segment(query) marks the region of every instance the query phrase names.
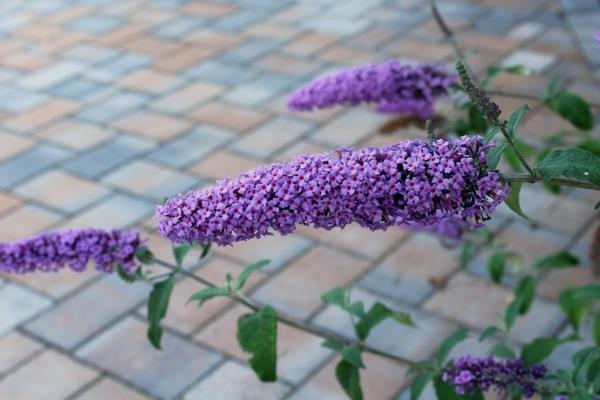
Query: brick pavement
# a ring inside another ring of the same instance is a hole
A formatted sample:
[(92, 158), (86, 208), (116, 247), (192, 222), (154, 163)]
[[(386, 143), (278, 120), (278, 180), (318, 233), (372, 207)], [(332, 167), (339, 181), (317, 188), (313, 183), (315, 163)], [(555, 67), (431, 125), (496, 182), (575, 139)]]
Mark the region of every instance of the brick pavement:
[[(266, 162), (343, 145), (383, 144), (424, 134), (418, 126), (408, 126), (385, 136), (376, 131), (388, 119), (367, 108), (331, 110), (296, 116), (284, 111), (285, 94), (298, 84), (322, 72), (348, 65), (394, 57), (422, 60), (451, 61), (451, 54), (421, 0), (212, 0), (208, 1), (146, 0), (6, 0), (0, 3), (0, 240), (14, 240), (48, 228), (134, 226), (150, 229), (153, 206), (164, 198)], [(178, 283), (166, 324), (163, 352), (152, 350), (145, 340), (144, 301), (149, 289), (143, 285), (128, 286), (113, 277), (67, 273), (0, 278), (0, 399), (108, 399), (344, 399), (332, 373), (335, 355), (320, 346), (320, 339), (282, 326), (279, 332), (280, 381), (273, 385), (260, 384), (252, 375), (235, 341), (233, 326), (242, 309), (224, 300), (211, 302), (200, 310), (184, 306), (188, 295), (199, 288), (187, 278)], [(288, 237), (276, 236), (216, 250), (196, 271), (216, 281), (260, 258), (271, 258), (273, 264), (250, 280), (251, 297), (272, 302), (291, 315), (346, 333), (348, 322), (339, 312), (318, 302), (320, 293), (333, 286), (356, 285), (355, 296), (369, 302), (379, 300), (413, 313), (420, 330), (416, 331), (386, 321), (371, 334), (370, 345), (408, 357), (427, 357), (445, 335), (462, 324), (475, 335), (493, 321), (511, 297), (511, 279), (502, 286), (490, 284), (484, 273), (485, 255), (479, 255), (467, 271), (459, 271), (456, 249), (447, 248), (430, 235), (396, 230), (374, 233), (352, 227), (327, 233), (304, 227)], [(590, 36), (596, 30), (600, 6), (597, 0), (527, 1), (448, 0), (439, 2), (464, 47), (479, 50), (472, 60), (477, 71), (492, 63), (524, 63), (535, 71), (534, 77), (500, 76), (497, 87), (537, 93), (553, 73), (564, 74), (573, 89), (600, 102), (598, 83), (600, 60)], [(594, 223), (593, 207), (597, 198), (575, 190), (562, 202), (536, 187), (525, 190), (527, 212), (545, 222), (534, 231), (502, 208), (491, 223), (513, 247), (538, 255), (565, 245), (584, 257)], [(515, 342), (563, 331), (565, 324), (555, 302), (559, 287), (591, 280), (588, 267), (573, 272), (549, 274), (540, 285), (541, 298), (515, 329)], [(366, 355), (365, 391), (367, 399), (407, 399), (405, 367)], [(565, 125), (535, 103), (520, 132), (527, 141), (536, 142)], [(161, 257), (170, 257), (168, 243), (149, 232), (150, 243)], [(484, 348), (472, 340), (459, 351), (483, 352)], [(498, 99), (506, 108), (520, 105), (514, 98)], [(553, 357), (554, 364), (564, 362), (570, 348)], [(446, 282), (445, 288), (433, 287), (432, 278)]]

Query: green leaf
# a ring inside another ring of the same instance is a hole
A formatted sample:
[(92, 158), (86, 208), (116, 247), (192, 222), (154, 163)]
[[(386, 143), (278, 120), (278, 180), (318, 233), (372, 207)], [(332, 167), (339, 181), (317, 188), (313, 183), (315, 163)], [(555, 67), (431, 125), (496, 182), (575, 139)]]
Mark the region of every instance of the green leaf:
[(551, 80), (543, 90), (541, 94), (540, 99), (544, 104), (549, 104), (549, 103), (553, 97), (557, 94), (562, 83), (559, 77), (553, 77)]
[(488, 271), (492, 280), (496, 283), (499, 283), (502, 279), (504, 273), (506, 257), (506, 254), (504, 250), (499, 250), (491, 255), (488, 261)]
[(340, 288), (334, 288), (321, 296), (322, 301), (329, 304), (335, 305), (341, 308), (345, 311), (360, 318), (364, 317), (364, 307), (362, 302), (355, 302), (352, 304), (350, 304), (350, 296), (348, 290)]
[(242, 289), (246, 281), (253, 272), (264, 267), (270, 263), (271, 260), (263, 259), (246, 267), (240, 274), (236, 282), (236, 290)]
[(524, 276), (519, 282), (515, 290), (515, 296), (520, 299), (518, 311), (519, 315), (523, 315), (528, 312), (535, 297), (535, 289), (536, 285), (535, 280), (532, 276)]
[(506, 343), (500, 342), (496, 344), (490, 349), (490, 354), (500, 358), (509, 359), (515, 358), (515, 353)]
[(134, 254), (135, 258), (142, 264), (148, 264), (152, 263), (154, 258), (153, 254), (147, 247), (143, 246), (137, 248)]
[(537, 164), (536, 170), (542, 178), (549, 180), (561, 176), (572, 178), (597, 184), (600, 184), (600, 158), (589, 152), (578, 148), (563, 150), (555, 150)]
[(417, 375), (414, 379), (410, 387), (410, 400), (418, 400), (421, 396), (428, 383), (432, 380), (436, 373), (430, 372), (424, 372)]
[(277, 352), (276, 348), (277, 328), (277, 323), (275, 310), (270, 305), (265, 305), (260, 310), (240, 316), (238, 323), (237, 338), (242, 350), (252, 354), (249, 362), (252, 368), (261, 381), (266, 382), (274, 382), (277, 378), (276, 368), (277, 364)]
[(413, 327), (415, 326), (409, 314), (395, 312), (380, 302), (376, 302), (360, 320), (356, 325), (356, 332), (361, 341), (365, 341), (372, 329), (384, 320), (388, 318), (392, 318), (398, 322)]
[(510, 331), (512, 328), (519, 314), (523, 300), (523, 299), (517, 296), (505, 310), (504, 319), (505, 327), (506, 331)]
[(175, 245), (172, 249), (175, 260), (178, 267), (181, 267), (186, 256), (193, 248), (194, 247), (190, 244), (184, 243), (186, 244)]
[(600, 201), (598, 201), (594, 207), (595, 210), (599, 208), (600, 208)]
[(198, 301), (200, 306), (206, 301), (213, 298), (223, 296), (227, 296), (231, 293), (225, 288), (206, 288), (202, 290), (195, 293), (188, 299), (188, 303), (194, 301)]
[(489, 127), (484, 137), (484, 143), (490, 143), (493, 138), (499, 133), (500, 133), (500, 128), (497, 126), (493, 126)]
[(587, 151), (596, 155), (596, 156), (600, 156), (600, 141), (592, 137), (586, 137), (580, 141), (577, 145), (577, 147), (583, 150)]
[(519, 125), (526, 112), (530, 110), (529, 105), (521, 105), (516, 111), (512, 113), (507, 122), (507, 126), (506, 126), (508, 134), (512, 138), (516, 137), (518, 128)]
[(479, 342), (483, 341), (489, 337), (502, 333), (501, 329), (495, 326), (489, 326), (483, 331), (479, 337)]
[(469, 125), (469, 133), (471, 134), (474, 132), (479, 133), (483, 133), (487, 131), (488, 127), (487, 123), (485, 119), (477, 107), (471, 104), (468, 109)]
[(520, 204), (520, 194), (522, 183), (520, 182), (511, 182), (508, 193), (504, 201), (509, 208), (517, 214), (527, 220), (531, 220), (523, 211)]
[(484, 400), (483, 394), (479, 390), (472, 394), (462, 396), (456, 393), (456, 390), (454, 386), (450, 384), (443, 381), (442, 377), (438, 375), (434, 380), (434, 386), (436, 394), (438, 400)]
[(551, 355), (555, 348), (571, 339), (545, 338), (538, 338), (523, 346), (521, 353), (521, 359), (526, 366), (530, 366), (542, 362)]
[(325, 341), (322, 346), (330, 349), (335, 351), (340, 354), (343, 360), (353, 365), (358, 368), (365, 368), (362, 360), (361, 351), (359, 347), (355, 344), (347, 345), (341, 343), (330, 341)]
[(501, 143), (496, 145), (492, 148), (488, 150), (487, 157), (487, 162), (489, 170), (495, 170), (498, 164), (503, 153), (507, 147), (507, 143)]
[(160, 322), (166, 315), (173, 287), (175, 282), (175, 274), (170, 274), (166, 280), (155, 283), (149, 297), (147, 305), (147, 314), (149, 325), (147, 333), (148, 338), (153, 346), (158, 349), (161, 349), (161, 340), (163, 331)]
[(435, 357), (439, 365), (443, 365), (451, 352), (456, 345), (465, 340), (468, 336), (468, 330), (465, 328), (461, 328), (456, 331), (445, 339), (440, 345), (438, 349)]
[(600, 346), (600, 314), (596, 314), (596, 315), (593, 322), (593, 329), (592, 331), (594, 340), (597, 346)]
[(484, 87), (494, 78), (498, 75), (502, 73), (508, 73), (522, 75), (529, 75), (533, 72), (530, 69), (523, 65), (515, 65), (511, 66), (492, 66), (487, 69), (485, 74), (481, 82), (482, 87)]
[(459, 260), (460, 268), (462, 269), (466, 268), (468, 264), (473, 258), (477, 249), (476, 243), (471, 240), (465, 240), (462, 245), (460, 253)]
[(577, 288), (573, 290), (573, 294), (576, 299), (586, 300), (589, 299), (596, 299), (600, 298), (600, 284), (589, 284)]
[(567, 317), (571, 325), (576, 332), (578, 331), (582, 321), (587, 312), (588, 305), (585, 299), (579, 299), (575, 297), (573, 289), (565, 289), (559, 296), (559, 304), (561, 308)]
[(116, 272), (120, 279), (129, 284), (133, 283), (137, 281), (144, 281), (147, 279), (144, 275), (141, 267), (138, 267), (134, 272), (130, 274), (125, 271), (122, 267), (120, 263), (117, 263), (113, 266)]
[(553, 269), (557, 269), (570, 268), (579, 265), (579, 259), (575, 256), (568, 252), (563, 250), (549, 255), (544, 257), (540, 259), (535, 262), (535, 268), (540, 270)]
[(593, 128), (593, 116), (589, 104), (584, 99), (577, 95), (566, 90), (562, 90), (558, 92), (550, 99), (549, 104), (550, 108), (562, 117), (570, 122), (576, 127), (581, 130), (589, 130)]
[(337, 364), (336, 369), (336, 376), (338, 381), (340, 385), (346, 393), (351, 400), (363, 400), (363, 395), (361, 386), (360, 381), (360, 376), (359, 369), (355, 366), (343, 360)]
[(207, 243), (200, 243), (200, 246), (202, 250), (200, 256), (199, 255), (199, 260), (201, 260), (205, 258), (208, 255), (211, 248), (212, 244), (211, 242)]

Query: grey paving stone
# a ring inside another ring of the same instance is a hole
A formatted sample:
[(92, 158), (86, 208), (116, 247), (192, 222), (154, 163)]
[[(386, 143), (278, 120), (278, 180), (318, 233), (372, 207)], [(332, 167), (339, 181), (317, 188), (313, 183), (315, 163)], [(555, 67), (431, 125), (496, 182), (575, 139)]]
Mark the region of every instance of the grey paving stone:
[(108, 85), (97, 81), (80, 77), (78, 77), (51, 90), (51, 93), (59, 96), (78, 101), (85, 101), (90, 99), (97, 95), (106, 89)]
[(246, 67), (242, 67), (233, 63), (216, 60), (212, 60), (201, 63), (196, 67), (192, 68), (185, 72), (185, 76), (194, 79), (201, 79), (224, 85), (235, 85), (246, 79), (253, 74), (252, 70)]
[(107, 172), (115, 166), (136, 156), (148, 150), (154, 146), (154, 143), (144, 139), (125, 135), (121, 135), (115, 139), (104, 143), (92, 149), (92, 150), (77, 157), (65, 165), (66, 169), (77, 174), (92, 178)]
[(206, 25), (206, 20), (197, 16), (189, 15), (181, 15), (166, 22), (158, 26), (152, 30), (152, 34), (158, 37), (169, 39), (176, 39), (183, 38), (187, 36), (204, 25)]
[(108, 80), (113, 80), (142, 67), (146, 66), (152, 62), (153, 57), (146, 54), (131, 52), (127, 52), (116, 56), (106, 61), (95, 66), (93, 71), (90, 73)]
[(12, 187), (27, 178), (32, 176), (45, 169), (69, 157), (71, 153), (65, 150), (45, 144), (41, 144), (0, 165), (0, 187), (5, 189)]
[(29, 323), (24, 329), (64, 349), (72, 349), (95, 333), (99, 332), (105, 326), (122, 315), (145, 298), (149, 294), (150, 286), (143, 284), (137, 284), (129, 285), (113, 275), (105, 277), (63, 302)]
[(102, 62), (110, 59), (119, 53), (119, 50), (115, 48), (89, 43), (76, 46), (68, 50), (65, 54), (68, 57), (83, 63), (94, 65), (93, 64)]
[(183, 167), (211, 153), (216, 148), (235, 136), (233, 133), (223, 129), (210, 126), (203, 126), (197, 128), (186, 134), (179, 136), (170, 142), (165, 144), (149, 155), (150, 159), (178, 168)]
[(82, 119), (92, 122), (101, 123), (109, 121), (148, 102), (150, 98), (149, 96), (135, 92), (118, 92), (86, 108), (77, 114)]
[(276, 49), (280, 46), (280, 42), (276, 40), (263, 38), (251, 38), (240, 44), (221, 54), (220, 57), (223, 60), (242, 64), (251, 62), (263, 55)]
[(32, 291), (11, 283), (1, 286), (0, 289), (0, 337), (2, 336), (18, 325), (50, 306), (52, 301)]
[(45, 90), (60, 84), (69, 80), (78, 74), (84, 69), (84, 65), (80, 63), (71, 61), (59, 61), (59, 62), (49, 65), (26, 76), (20, 80), (20, 84), (24, 87), (33, 90)]
[(93, 34), (100, 34), (108, 32), (122, 25), (123, 21), (119, 18), (111, 16), (97, 15), (89, 15), (69, 21), (66, 25), (71, 30)]
[(162, 340), (162, 351), (155, 350), (148, 342), (146, 335), (146, 324), (136, 319), (129, 317), (105, 332), (78, 351), (77, 355), (122, 377), (126, 380), (159, 398), (167, 400), (175, 398), (187, 387), (209, 371), (220, 361), (222, 357), (195, 344), (184, 340), (168, 332), (164, 333)]
[[(266, 12), (259, 7), (250, 9), (246, 8), (241, 10), (226, 17), (221, 19), (216, 23), (214, 25), (215, 28), (220, 29), (234, 31), (240, 30), (254, 23), (259, 21), (264, 18)], [(256, 2), (253, 4), (261, 4)]]
[(0, 111), (3, 111), (17, 113), (22, 112), (41, 103), (47, 99), (47, 96), (21, 87), (10, 84), (0, 88)]

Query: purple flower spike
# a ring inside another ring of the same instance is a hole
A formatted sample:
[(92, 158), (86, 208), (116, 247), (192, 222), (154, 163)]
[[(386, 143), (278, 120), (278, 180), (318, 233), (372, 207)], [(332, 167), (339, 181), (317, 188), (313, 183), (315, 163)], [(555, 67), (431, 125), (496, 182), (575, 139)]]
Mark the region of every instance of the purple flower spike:
[(424, 118), (428, 118), (434, 115), (434, 103), (437, 98), (448, 95), (450, 85), (456, 81), (456, 76), (448, 73), (444, 67), (426, 63), (417, 65), (403, 64), (396, 60), (390, 60), (380, 64), (376, 64), (346, 69), (319, 78), (298, 89), (290, 95), (288, 102), (288, 109), (298, 112), (330, 107), (336, 105), (355, 106), (361, 103), (376, 103), (380, 112), (404, 113)]
[(520, 389), (526, 398), (531, 398), (537, 391), (538, 384), (545, 376), (547, 371), (545, 365), (537, 364), (526, 367), (520, 359), (496, 360), (491, 356), (484, 358), (478, 358), (466, 355), (456, 359), (453, 366), (449, 367), (444, 371), (443, 380), (448, 383), (454, 385), (457, 393), (461, 395), (473, 393), (479, 390), (483, 392), (493, 389), (500, 395), (504, 395), (510, 387)]
[(0, 243), (0, 272), (22, 274), (39, 271), (44, 272), (56, 272), (66, 266), (75, 271), (80, 272), (86, 269), (89, 262), (94, 262), (97, 269), (103, 272), (112, 272), (116, 263), (120, 264), (124, 271), (130, 272), (138, 266), (134, 258), (135, 251), (142, 243), (138, 233), (132, 230), (128, 231), (114, 230), (110, 232), (98, 229), (89, 228), (84, 229), (42, 233), (33, 237), (10, 243)]
[(224, 179), (211, 188), (174, 197), (156, 208), (157, 231), (174, 242), (214, 242), (221, 246), (278, 232), (284, 235), (293, 232), (298, 224), (328, 229), (343, 227), (354, 222), (370, 230), (384, 230), (393, 225), (446, 232), (455, 237), (462, 227), (479, 228), (506, 196), (507, 188), (497, 173), (488, 171), (486, 163), (486, 148), (481, 137), (464, 137), (452, 142), (440, 139), (431, 144), (421, 140), (406, 141), (380, 148), (354, 149), (343, 148), (331, 153), (299, 156), (290, 162), (266, 165), (242, 174), (234, 180)]

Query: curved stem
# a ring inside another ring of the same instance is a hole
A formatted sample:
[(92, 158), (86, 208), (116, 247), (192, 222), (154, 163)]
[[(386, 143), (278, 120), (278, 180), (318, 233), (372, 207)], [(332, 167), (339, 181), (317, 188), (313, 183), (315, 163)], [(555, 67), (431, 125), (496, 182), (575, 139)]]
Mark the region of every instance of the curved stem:
[[(569, 178), (554, 178), (549, 180), (545, 180), (546, 182), (558, 184), (558, 185), (574, 187), (600, 191), (600, 185), (592, 183)], [(523, 174), (519, 174), (509, 175), (502, 174), (503, 179), (508, 182), (523, 182), (534, 183), (540, 181), (544, 181), (544, 179), (536, 175)]]
[[(453, 32), (447, 24), (437, 7), (436, 0), (431, 0), (430, 4), (433, 16), (435, 20), (446, 39), (451, 45), (453, 48), (457, 58), (464, 64), (475, 85), (479, 86), (477, 78), (466, 59), (464, 53), (458, 44), (454, 36)], [(507, 131), (505, 125), (502, 123), (497, 124), (506, 141), (524, 167), (532, 176), (536, 175), (533, 169), (529, 165), (525, 158), (517, 148)], [(486, 92), (480, 87), (479, 89), (483, 95)]]
[[(356, 345), (363, 351), (389, 359), (420, 370), (425, 369), (422, 365), (415, 361), (382, 351), (355, 340), (349, 339), (331, 330), (308, 324), (303, 321), (281, 313), (277, 310), (276, 317), (279, 322), (294, 328), (320, 337), (327, 340), (350, 345)], [(202, 284), (208, 287), (218, 287), (215, 284), (189, 271), (183, 269), (179, 269), (175, 266), (162, 260), (154, 258), (153, 261), (158, 264), (173, 271), (177, 271)], [(244, 296), (232, 295), (231, 299), (251, 309), (256, 311), (263, 307), (263, 304), (251, 300)]]

